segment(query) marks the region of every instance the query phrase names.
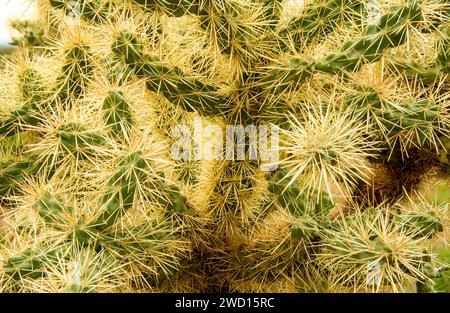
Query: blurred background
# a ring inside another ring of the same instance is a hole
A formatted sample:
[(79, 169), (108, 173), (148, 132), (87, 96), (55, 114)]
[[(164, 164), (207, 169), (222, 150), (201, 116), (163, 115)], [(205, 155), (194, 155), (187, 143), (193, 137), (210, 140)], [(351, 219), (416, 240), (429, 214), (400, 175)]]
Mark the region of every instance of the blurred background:
[(0, 0), (0, 50), (3, 52), (7, 52), (12, 49), (11, 43), (15, 30), (11, 27), (11, 23), (15, 21), (22, 20), (26, 20), (35, 18), (36, 10), (35, 4), (33, 0)]

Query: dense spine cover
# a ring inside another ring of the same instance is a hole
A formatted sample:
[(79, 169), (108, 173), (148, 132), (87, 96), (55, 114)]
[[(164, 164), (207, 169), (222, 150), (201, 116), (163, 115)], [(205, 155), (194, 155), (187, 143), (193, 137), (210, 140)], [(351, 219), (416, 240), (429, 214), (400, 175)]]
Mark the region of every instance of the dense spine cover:
[[(19, 49), (1, 70), (0, 105), (0, 195), (2, 205), (0, 259), (0, 290), (7, 292), (112, 292), (129, 291), (166, 292), (240, 291), (311, 292), (436, 291), (443, 287), (434, 283), (449, 267), (436, 258), (435, 248), (448, 245), (448, 201), (428, 201), (423, 187), (428, 177), (448, 182), (450, 138), (449, 48), (450, 44), (450, 4), (443, 0), (397, 0), (375, 1), (332, 0), (285, 1), (279, 0), (36, 0), (41, 18), (39, 41), (16, 40)], [(252, 157), (251, 132), (274, 129), (279, 137), (279, 161)], [(174, 159), (171, 150), (180, 138), (175, 129), (197, 130), (199, 120), (204, 127), (215, 126), (215, 136), (198, 140), (184, 158)], [(199, 147), (230, 140), (229, 129), (244, 129), (240, 150), (230, 158), (227, 150), (214, 151), (213, 158), (197, 157)]]

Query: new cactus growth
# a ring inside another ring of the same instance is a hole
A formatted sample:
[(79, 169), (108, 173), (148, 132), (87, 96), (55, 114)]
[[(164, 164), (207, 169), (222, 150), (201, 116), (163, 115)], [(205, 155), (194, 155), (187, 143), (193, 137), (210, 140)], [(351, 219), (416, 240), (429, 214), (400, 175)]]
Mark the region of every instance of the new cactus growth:
[(433, 180), (449, 181), (450, 118), (449, 55), (450, 3), (442, 0), (390, 0), (382, 1), (318, 0), (293, 1), (285, 0), (35, 0), (41, 17), (39, 41), (22, 45), (0, 70), (0, 257), (0, 292), (203, 292), (207, 291), (272, 292), (428, 292), (443, 289), (435, 283), (443, 267), (434, 250), (448, 244), (448, 199), (434, 204), (425, 197)]

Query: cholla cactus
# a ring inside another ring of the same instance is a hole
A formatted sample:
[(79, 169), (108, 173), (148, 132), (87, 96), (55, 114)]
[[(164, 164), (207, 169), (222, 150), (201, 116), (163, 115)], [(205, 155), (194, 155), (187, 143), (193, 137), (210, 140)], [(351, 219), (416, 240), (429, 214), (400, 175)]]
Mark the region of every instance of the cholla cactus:
[(32, 20), (13, 20), (11, 23), (11, 27), (16, 30), (18, 34), (13, 37), (11, 44), (21, 47), (28, 48), (36, 46), (40, 46), (44, 44), (44, 31), (42, 23), (40, 21)]
[(450, 138), (449, 48), (450, 6), (445, 0), (392, 0), (374, 1), (328, 0), (289, 1), (275, 0), (36, 0), (45, 31), (41, 47), (19, 50), (1, 72), (0, 166), (1, 226), (0, 290), (11, 292), (73, 292), (140, 291), (179, 292), (226, 291), (319, 292), (434, 291), (433, 278), (447, 267), (436, 258), (435, 247), (448, 244), (448, 203), (427, 203), (423, 190), (428, 177), (448, 179)]

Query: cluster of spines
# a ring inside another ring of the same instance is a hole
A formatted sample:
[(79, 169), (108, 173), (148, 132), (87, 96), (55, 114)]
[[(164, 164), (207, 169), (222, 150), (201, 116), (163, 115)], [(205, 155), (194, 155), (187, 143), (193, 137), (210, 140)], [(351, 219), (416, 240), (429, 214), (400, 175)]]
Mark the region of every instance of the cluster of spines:
[[(145, 82), (148, 90), (161, 95), (171, 103), (186, 111), (238, 122), (235, 116), (225, 116), (234, 110), (251, 107), (243, 120), (259, 123), (260, 103), (264, 87), (274, 92), (276, 100), (299, 89), (315, 74), (344, 74), (360, 70), (364, 64), (374, 63), (383, 57), (385, 50), (403, 45), (407, 41), (411, 27), (425, 31), (420, 1), (409, 1), (383, 15), (378, 23), (365, 27), (361, 34), (338, 49), (315, 61), (296, 57), (291, 58), (285, 68), (274, 67), (270, 72), (240, 74), (241, 84), (251, 84), (250, 88), (231, 88), (232, 92), (225, 97), (217, 86), (205, 83), (145, 50), (146, 45), (134, 34), (125, 31), (118, 33), (110, 47), (113, 59), (126, 65), (127, 69)], [(283, 229), (289, 238), (281, 244), (273, 237), (272, 248), (257, 237), (236, 260), (254, 269), (249, 278), (253, 283), (262, 284), (255, 276), (266, 282), (276, 279), (293, 260), (294, 240), (304, 240), (307, 245), (326, 242), (333, 252), (333, 241), (325, 235), (341, 229), (334, 223), (328, 224), (324, 213), (330, 205), (319, 191), (314, 213), (302, 211), (309, 200), (317, 192), (309, 188), (306, 194), (293, 182), (279, 186), (281, 177), (277, 177), (275, 183), (268, 183), (272, 199), (260, 207), (252, 200), (254, 187), (260, 183), (258, 162), (234, 161), (218, 162), (211, 172), (219, 171), (218, 180), (207, 176), (207, 183), (213, 183), (212, 195), (207, 202), (207, 209), (213, 216), (213, 223), (226, 225), (225, 210), (241, 216), (246, 226), (251, 216), (256, 229), (264, 224), (268, 208), (275, 206), (292, 218)], [(137, 0), (133, 2), (148, 12), (174, 17), (190, 15), (200, 19), (200, 25), (222, 54), (239, 60), (241, 70), (251, 72), (260, 66), (269, 68), (270, 57), (264, 60), (257, 43), (266, 39), (264, 35), (273, 35), (278, 16), (279, 1), (260, 1), (267, 7), (263, 8), (258, 5), (244, 5), (236, 1), (157, 1)], [(370, 116), (371, 122), (381, 122), (381, 131), (395, 150), (395, 140), (400, 136), (406, 150), (412, 145), (423, 147), (436, 145), (436, 136), (445, 140), (448, 123), (442, 103), (427, 99), (415, 99), (409, 103), (391, 107), (384, 103), (366, 110), (372, 99), (363, 98), (357, 111), (358, 118)], [(140, 153), (132, 153), (118, 162), (119, 170), (107, 182), (107, 190), (100, 198), (101, 215), (94, 222), (93, 233), (106, 232), (133, 206), (137, 188), (148, 173), (146, 161), (140, 158)], [(339, 1), (329, 0), (318, 6), (307, 6), (304, 16), (294, 19), (281, 33), (278, 43), (289, 46), (291, 40), (297, 50), (301, 38), (308, 42), (319, 35), (332, 33), (338, 25), (330, 22), (338, 17), (345, 23), (354, 14), (360, 16), (361, 5), (353, 1)], [(93, 76), (94, 58), (86, 45), (76, 45), (64, 51), (65, 60), (57, 80), (58, 101), (71, 105), (85, 94), (86, 87)], [(129, 141), (133, 126), (133, 116), (128, 102), (120, 91), (109, 91), (102, 104), (103, 121), (112, 137), (123, 142)], [(80, 123), (65, 123), (57, 130), (64, 153), (77, 156), (87, 156), (85, 149), (94, 150), (103, 143), (106, 135), (93, 132)], [(403, 232), (426, 239), (444, 228), (440, 221), (428, 216), (413, 214), (400, 218)], [(135, 228), (131, 237), (117, 230), (107, 235), (114, 249), (125, 250), (140, 256), (142, 246), (149, 245), (127, 240), (139, 236), (145, 243), (147, 229)], [(81, 17), (93, 23), (104, 23), (112, 11), (113, 1), (80, 1)], [(336, 151), (324, 146), (326, 156), (316, 152), (311, 167), (325, 162), (330, 166), (321, 168), (325, 182), (330, 173), (326, 169), (342, 164), (342, 148), (338, 142)], [(189, 205), (178, 189), (169, 188), (169, 193), (160, 198), (160, 204), (178, 215), (189, 212)], [(58, 213), (63, 209), (59, 202), (45, 199), (37, 206), (43, 219), (50, 224), (59, 223)], [(376, 250), (369, 258), (356, 258), (361, 266), (389, 249), (382, 239), (375, 239), (368, 245)], [(445, 38), (438, 46), (437, 66), (445, 74), (448, 61)], [(230, 240), (239, 228), (243, 228), (243, 236), (249, 235), (239, 222), (233, 221), (233, 227), (223, 228), (226, 239)], [(348, 278), (346, 265), (345, 261), (332, 278), (337, 282)], [(13, 118), (12, 126), (24, 124), (35, 126), (36, 122), (26, 118)], [(65, 1), (49, 1), (55, 9), (63, 9), (70, 13)], [(347, 168), (352, 184), (363, 174), (352, 168)], [(75, 234), (83, 245), (90, 239), (89, 231)], [(227, 255), (208, 261), (228, 263), (231, 256)], [(233, 263), (224, 276), (229, 278), (235, 268)], [(19, 183), (23, 178), (9, 180), (6, 185)], [(32, 271), (41, 267), (38, 262), (31, 265)], [(287, 132), (292, 131), (292, 121), (287, 123)], [(250, 15), (251, 8), (262, 14)], [(395, 285), (397, 280), (387, 280), (387, 284)], [(245, 273), (233, 282), (242, 282)], [(343, 254), (355, 252), (354, 246)], [(258, 209), (264, 210), (258, 221)], [(293, 262), (303, 262), (303, 255)], [(52, 202), (49, 211), (45, 201)], [(364, 216), (362, 224), (370, 224)], [(308, 247), (310, 253), (315, 252), (314, 247)], [(242, 21), (243, 16), (249, 17), (248, 21)], [(419, 274), (414, 277), (422, 279), (423, 275)], [(241, 96), (242, 90), (249, 94)], [(321, 119), (321, 114), (313, 118)], [(23, 264), (28, 269), (31, 264)]]

